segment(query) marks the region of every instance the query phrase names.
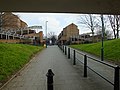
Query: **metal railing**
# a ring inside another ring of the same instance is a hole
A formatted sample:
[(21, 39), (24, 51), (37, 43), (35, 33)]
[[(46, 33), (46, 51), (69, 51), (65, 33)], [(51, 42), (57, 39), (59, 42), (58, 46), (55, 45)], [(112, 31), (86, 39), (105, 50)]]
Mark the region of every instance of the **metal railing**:
[[(89, 69), (94, 72), (94, 73), (98, 75), (106, 81), (112, 85), (113, 85), (114, 89), (115, 90), (119, 90), (119, 86), (120, 88), (119, 84), (120, 82), (119, 81), (120, 77), (119, 79), (119, 73), (120, 67), (117, 65), (113, 65), (103, 61), (101, 61), (90, 56), (80, 52), (79, 51), (74, 49), (67, 46), (62, 45), (64, 46), (58, 45), (59, 47), (63, 52), (64, 54), (65, 52), (65, 56), (66, 54), (69, 60), (70, 58), (74, 61), (72, 61), (73, 65), (76, 65), (76, 61), (77, 61), (83, 64), (84, 68), (84, 75), (82, 76), (87, 77), (88, 73), (87, 75), (87, 69)], [(88, 65), (88, 61), (90, 61), (88, 59), (92, 60), (98, 63), (106, 66), (113, 69), (114, 70), (114, 74), (113, 72), (114, 75), (114, 79), (113, 82), (100, 73), (93, 69)], [(76, 56), (77, 55), (82, 55), (84, 57), (82, 62), (81, 60), (79, 60), (81, 59)]]

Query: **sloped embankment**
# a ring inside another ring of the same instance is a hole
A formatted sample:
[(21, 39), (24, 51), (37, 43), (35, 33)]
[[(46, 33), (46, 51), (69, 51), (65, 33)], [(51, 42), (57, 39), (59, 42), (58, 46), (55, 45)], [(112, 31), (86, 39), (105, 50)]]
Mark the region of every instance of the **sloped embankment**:
[[(114, 40), (104, 41), (104, 55), (105, 59), (110, 61), (114, 63), (116, 63), (120, 65), (120, 39), (116, 39)], [(88, 44), (72, 45), (71, 46), (71, 47), (76, 48), (76, 49), (84, 51), (98, 56), (100, 57), (101, 51), (101, 42), (98, 43)]]
[(0, 82), (4, 82), (3, 81), (8, 79), (11, 75), (24, 66), (30, 59), (34, 54), (41, 50), (42, 50), (43, 47), (39, 46), (26, 45), (22, 44), (12, 44), (0, 43)]

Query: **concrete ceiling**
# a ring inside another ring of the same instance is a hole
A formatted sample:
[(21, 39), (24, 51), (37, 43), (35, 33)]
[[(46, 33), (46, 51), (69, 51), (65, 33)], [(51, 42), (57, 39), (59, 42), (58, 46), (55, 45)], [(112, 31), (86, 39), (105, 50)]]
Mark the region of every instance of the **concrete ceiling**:
[(83, 14), (88, 13), (97, 13), (101, 14), (99, 13), (110, 14), (120, 14), (120, 0), (0, 0), (0, 11), (4, 11), (21, 12), (37, 12), (54, 13), (85, 13)]

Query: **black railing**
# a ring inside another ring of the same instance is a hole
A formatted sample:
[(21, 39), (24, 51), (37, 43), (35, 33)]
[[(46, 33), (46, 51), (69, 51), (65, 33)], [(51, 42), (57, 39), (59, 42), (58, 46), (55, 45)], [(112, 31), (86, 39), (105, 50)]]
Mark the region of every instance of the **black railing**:
[[(68, 59), (70, 59), (70, 57), (73, 61), (73, 65), (76, 65), (76, 61), (77, 61), (83, 64), (84, 66), (84, 75), (82, 76), (87, 77), (87, 69), (89, 69), (98, 75), (109, 83), (114, 86), (114, 90), (119, 90), (119, 86), (120, 88), (119, 83), (119, 78), (120, 80), (119, 75), (119, 73), (120, 67), (116, 65), (112, 65), (103, 61), (101, 61), (90, 56), (80, 52), (79, 51), (74, 49), (67, 46), (63, 46), (59, 45), (60, 49), (64, 51), (63, 52), (66, 54), (64, 55), (68, 55)], [(114, 74), (113, 72), (114, 76), (114, 81), (113, 82), (107, 78), (105, 77), (100, 73), (88, 66), (88, 59), (90, 59), (94, 61), (104, 65), (110, 68), (113, 68), (114, 70)], [(79, 59), (81, 58), (76, 57), (76, 55), (82, 55), (83, 57), (83, 62)]]

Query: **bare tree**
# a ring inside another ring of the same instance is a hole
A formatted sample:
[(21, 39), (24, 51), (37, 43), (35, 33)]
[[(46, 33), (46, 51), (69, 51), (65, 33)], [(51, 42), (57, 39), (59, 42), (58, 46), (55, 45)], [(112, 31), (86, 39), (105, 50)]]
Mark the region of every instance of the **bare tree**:
[(101, 35), (102, 36), (103, 34), (103, 38), (107, 38), (111, 39), (112, 37), (112, 32), (110, 28), (109, 29), (110, 26), (108, 21), (109, 21), (108, 15), (101, 15), (103, 14), (99, 15), (98, 19), (97, 17), (99, 23), (96, 25), (96, 33), (97, 35)]
[(50, 38), (55, 35), (55, 32), (49, 32), (47, 36), (49, 37), (47, 38)]
[(113, 32), (109, 30), (107, 30), (106, 29), (105, 34), (107, 38), (108, 39), (112, 39), (112, 36)]
[(119, 33), (120, 21), (120, 15), (115, 15), (116, 21), (116, 27), (117, 35), (116, 35), (118, 39), (119, 37)]
[(119, 38), (119, 33), (120, 21), (120, 15), (108, 15), (109, 20), (111, 25), (112, 30), (113, 30), (115, 40), (117, 38)]
[(2, 22), (3, 18), (2, 20), (3, 12), (0, 12), (0, 30), (2, 30), (2, 23), (3, 21)]
[(57, 39), (57, 35), (55, 35), (55, 32), (49, 32), (48, 35), (49, 40), (51, 40), (53, 45), (55, 44)]
[[(113, 32), (109, 30), (105, 30), (104, 35), (105, 38), (106, 36), (106, 39), (112, 39), (112, 36)], [(97, 36), (98, 35), (101, 35), (102, 34), (102, 30), (100, 29), (95, 32)]]
[(2, 15), (2, 27), (6, 29), (6, 30), (11, 29), (20, 29), (21, 27), (21, 23), (20, 25), (21, 21), (18, 16), (14, 14), (11, 12), (4, 12)]
[(86, 14), (88, 15), (84, 15), (83, 18), (81, 15), (80, 20), (82, 20), (77, 23), (84, 24), (86, 27), (87, 25), (87, 29), (88, 28), (91, 30), (92, 34), (92, 36), (94, 36), (94, 32), (95, 28), (98, 24), (98, 20), (97, 20), (96, 16), (95, 16), (92, 14)]

